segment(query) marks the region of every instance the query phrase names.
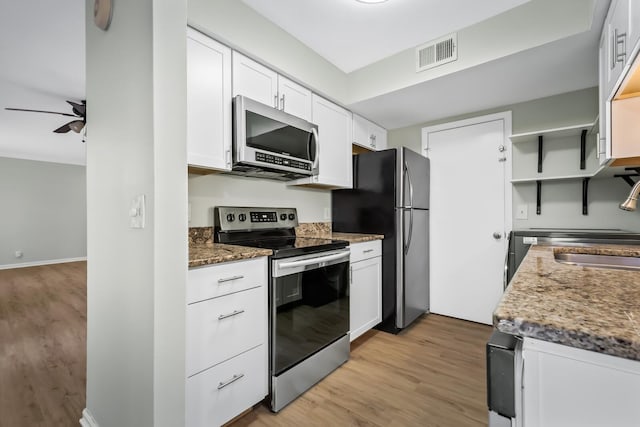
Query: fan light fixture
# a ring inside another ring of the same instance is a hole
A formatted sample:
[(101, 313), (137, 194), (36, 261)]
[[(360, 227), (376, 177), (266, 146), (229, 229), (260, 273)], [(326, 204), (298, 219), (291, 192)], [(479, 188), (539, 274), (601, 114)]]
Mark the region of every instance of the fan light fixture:
[(355, 0), (361, 3), (370, 4), (382, 3), (388, 1), (386, 0)]

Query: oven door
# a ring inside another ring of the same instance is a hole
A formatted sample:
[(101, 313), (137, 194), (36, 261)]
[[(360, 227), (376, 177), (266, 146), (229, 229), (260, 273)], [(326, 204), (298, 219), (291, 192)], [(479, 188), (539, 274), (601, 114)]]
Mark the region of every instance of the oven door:
[(349, 327), (349, 248), (296, 257), (272, 260), (272, 276), (270, 302), (271, 323), (270, 327), (271, 343), (271, 375), (276, 376), (348, 333)]

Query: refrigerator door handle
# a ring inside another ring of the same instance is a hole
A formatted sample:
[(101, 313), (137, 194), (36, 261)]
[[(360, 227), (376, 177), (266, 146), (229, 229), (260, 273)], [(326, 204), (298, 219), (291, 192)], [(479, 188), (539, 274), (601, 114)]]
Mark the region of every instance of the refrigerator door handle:
[(413, 223), (413, 187), (411, 179), (407, 162), (405, 160), (404, 165), (404, 173), (407, 179), (409, 186), (409, 194), (410, 202), (408, 207), (410, 210), (410, 221), (409, 226), (408, 239), (404, 249), (405, 256), (408, 253), (411, 243)]
[(404, 174), (407, 178), (407, 179), (409, 186), (409, 205), (407, 206), (404, 200), (404, 193), (403, 196), (403, 205), (406, 207), (412, 208), (413, 206), (413, 187), (409, 171), (409, 168), (407, 163), (405, 160), (404, 165)]
[(414, 210), (412, 207), (410, 210), (410, 219), (408, 237), (407, 243), (405, 247), (405, 255), (408, 254), (409, 249), (411, 244), (412, 237), (413, 221), (413, 214)]

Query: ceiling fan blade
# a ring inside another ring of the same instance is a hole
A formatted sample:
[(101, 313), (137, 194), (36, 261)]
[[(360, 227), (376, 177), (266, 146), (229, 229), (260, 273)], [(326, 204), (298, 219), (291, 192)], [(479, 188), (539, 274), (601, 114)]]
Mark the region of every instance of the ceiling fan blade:
[(24, 109), (16, 108), (8, 108), (8, 107), (4, 109), (6, 110), (15, 111), (34, 112), (52, 114), (67, 116), (71, 117), (75, 117), (77, 116), (71, 114), (58, 112), (49, 111), (41, 110)]
[(80, 133), (83, 128), (84, 128), (85, 124), (84, 120), (75, 120), (68, 123), (67, 124), (67, 125), (70, 129), (76, 133)]
[(75, 115), (82, 117), (85, 117), (86, 111), (86, 105), (83, 101), (82, 105), (71, 101), (66, 101), (68, 104), (72, 106), (72, 109)]
[(68, 123), (58, 128), (53, 131), (55, 133), (66, 133), (70, 131), (71, 129), (72, 128), (68, 125), (70, 124)]

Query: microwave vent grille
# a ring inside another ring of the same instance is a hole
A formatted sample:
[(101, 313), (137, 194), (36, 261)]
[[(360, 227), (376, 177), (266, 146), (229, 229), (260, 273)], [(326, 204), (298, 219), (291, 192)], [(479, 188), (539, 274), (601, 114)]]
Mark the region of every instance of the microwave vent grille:
[(415, 51), (416, 63), (416, 72), (420, 72), (437, 66), (457, 60), (458, 55), (457, 48), (457, 33), (453, 33), (417, 47)]

